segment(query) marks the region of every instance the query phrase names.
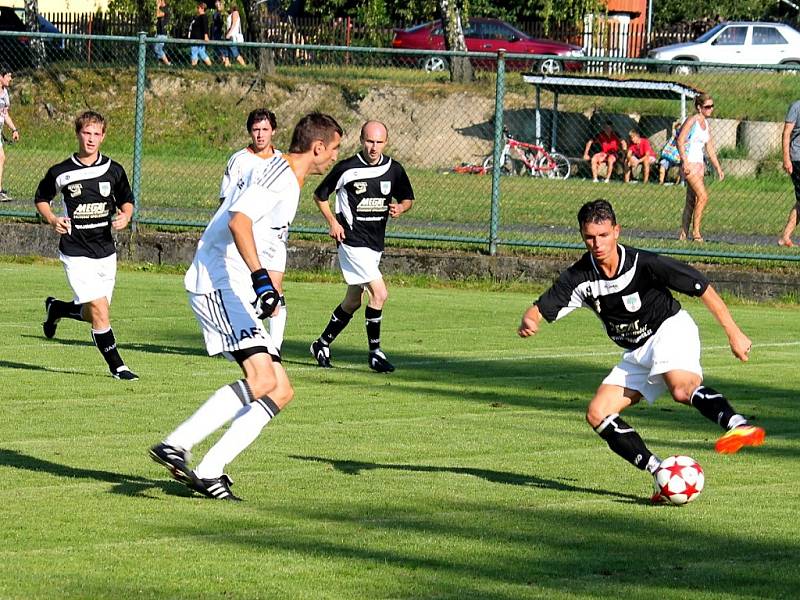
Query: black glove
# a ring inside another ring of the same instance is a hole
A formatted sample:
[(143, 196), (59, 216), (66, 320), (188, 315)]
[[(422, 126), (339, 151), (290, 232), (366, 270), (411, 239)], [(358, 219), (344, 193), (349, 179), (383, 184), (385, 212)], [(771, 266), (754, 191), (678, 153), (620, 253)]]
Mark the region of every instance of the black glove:
[(272, 283), (267, 270), (261, 269), (251, 273), (252, 284), (257, 298), (253, 304), (257, 317), (261, 319), (267, 319), (272, 315), (278, 305), (280, 297)]

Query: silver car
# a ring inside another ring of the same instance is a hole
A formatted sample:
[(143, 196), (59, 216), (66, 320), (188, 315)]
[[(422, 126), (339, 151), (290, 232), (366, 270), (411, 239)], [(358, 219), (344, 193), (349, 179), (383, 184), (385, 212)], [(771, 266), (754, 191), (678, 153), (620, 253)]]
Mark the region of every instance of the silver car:
[[(771, 65), (792, 65), (800, 68), (800, 32), (787, 24), (760, 22), (724, 22), (714, 27), (694, 41), (674, 44), (653, 49), (648, 54), (648, 58), (659, 60), (673, 60), (744, 65), (766, 64)], [(659, 65), (655, 70), (665, 70), (679, 74), (688, 74), (696, 71), (697, 67), (690, 65)]]

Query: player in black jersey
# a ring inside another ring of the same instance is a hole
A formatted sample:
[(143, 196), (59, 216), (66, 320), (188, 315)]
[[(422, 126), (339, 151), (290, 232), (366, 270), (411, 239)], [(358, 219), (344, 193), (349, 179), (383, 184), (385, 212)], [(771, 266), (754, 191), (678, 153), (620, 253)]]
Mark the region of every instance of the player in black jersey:
[[(370, 294), (365, 314), (369, 351), (368, 364), (372, 370), (383, 373), (394, 371), (394, 367), (387, 359), (380, 346), (380, 332), (383, 306), (389, 294), (378, 266), (384, 249), (385, 228), (389, 217), (398, 217), (412, 207), (414, 194), (406, 172), (399, 163), (383, 154), (388, 135), (385, 125), (377, 121), (368, 121), (363, 125), (360, 138), (363, 148), (358, 154), (335, 165), (315, 191), (315, 201), (330, 227), (330, 236), (337, 241), (339, 262), (345, 280), (348, 285), (344, 300), (335, 308), (328, 324), (321, 336), (311, 344), (311, 352), (320, 367), (331, 367), (329, 346), (347, 325), (355, 312), (361, 306), (364, 289)], [(329, 210), (328, 197), (335, 191), (335, 215)]]
[[(743, 362), (748, 360), (752, 343), (734, 321), (725, 303), (699, 271), (679, 261), (618, 243), (620, 231), (612, 206), (605, 200), (599, 199), (585, 204), (578, 213), (581, 236), (589, 252), (562, 273), (556, 282), (524, 314), (517, 333), (523, 338), (537, 334), (541, 318), (552, 322), (581, 307), (588, 307), (601, 319), (609, 337), (625, 350), (621, 361), (603, 381), (587, 408), (586, 420), (616, 453), (640, 469), (655, 473), (661, 461), (648, 450), (638, 433), (621, 418), (619, 413), (644, 397), (650, 404), (666, 389), (677, 402), (693, 405), (701, 414), (727, 431), (716, 443), (717, 453), (735, 453), (742, 447), (762, 445), (765, 433), (762, 428), (749, 425), (744, 417), (735, 411), (723, 394), (703, 384), (698, 330), (694, 322), (672, 295), (671, 290), (699, 297), (726, 332), (733, 354)], [(652, 500), (661, 500), (657, 492)]]
[[(35, 199), (37, 210), (42, 217), (60, 236), (59, 255), (64, 267), (68, 282), (74, 293), (74, 299), (69, 302), (49, 297), (45, 300), (46, 318), (43, 324), (44, 335), (49, 339), (55, 336), (57, 324), (63, 318), (91, 322), (94, 341), (107, 363), (113, 377), (125, 380), (139, 379), (124, 363), (118, 352), (115, 337), (110, 324), (109, 307), (116, 278), (116, 247), (111, 231), (125, 229), (133, 216), (134, 200), (127, 176), (121, 165), (99, 152), (106, 133), (106, 124), (103, 115), (93, 111), (87, 111), (76, 117), (75, 128), (78, 144), (78, 152), (49, 169), (36, 190)], [(56, 217), (49, 204), (57, 195), (61, 195), (65, 215)]]

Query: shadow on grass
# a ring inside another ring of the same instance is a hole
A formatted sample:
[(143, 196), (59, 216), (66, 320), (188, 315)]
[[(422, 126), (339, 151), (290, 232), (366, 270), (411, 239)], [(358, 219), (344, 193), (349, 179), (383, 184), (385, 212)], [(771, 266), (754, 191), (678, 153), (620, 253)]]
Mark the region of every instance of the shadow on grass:
[(176, 481), (164, 481), (100, 470), (75, 467), (54, 462), (21, 453), (14, 450), (0, 448), (0, 466), (4, 466), (39, 473), (45, 473), (59, 477), (73, 479), (81, 479), (108, 483), (112, 484), (111, 493), (135, 497), (149, 497), (144, 493), (151, 489), (159, 489), (168, 495), (177, 496), (191, 496), (192, 492)]
[[(201, 334), (196, 335), (197, 345), (193, 347), (187, 346), (178, 346), (162, 344), (127, 342), (124, 340), (119, 340), (119, 345), (121, 352), (128, 350), (156, 354), (197, 356), (208, 357), (208, 355), (203, 344)], [(90, 340), (86, 340), (65, 338), (56, 338), (48, 340), (42, 336), (23, 334), (19, 337), (38, 340), (44, 340), (48, 343), (58, 344), (63, 346), (86, 347), (96, 348), (94, 342)]]
[(70, 369), (62, 369), (49, 367), (44, 365), (40, 365), (10, 361), (0, 360), (0, 368), (4, 368), (46, 372), (53, 373), (60, 373), (74, 375), (85, 375), (90, 376), (91, 374)]
[(599, 489), (595, 489), (577, 486), (561, 481), (504, 471), (466, 467), (447, 467), (423, 465), (380, 463), (333, 459), (321, 457), (310, 456), (288, 455), (293, 459), (328, 464), (337, 471), (350, 475), (359, 475), (363, 471), (382, 469), (427, 473), (448, 473), (473, 476), (489, 482), (510, 485), (527, 486), (542, 489), (567, 492), (577, 492), (615, 498), (619, 501), (648, 505), (648, 501), (642, 497)]

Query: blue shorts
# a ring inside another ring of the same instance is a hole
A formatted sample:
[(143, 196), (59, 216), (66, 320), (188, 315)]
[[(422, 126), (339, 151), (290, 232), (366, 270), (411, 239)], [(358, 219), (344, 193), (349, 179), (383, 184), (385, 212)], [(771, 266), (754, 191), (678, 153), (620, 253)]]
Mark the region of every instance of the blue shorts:
[(228, 46), (228, 51), (230, 58), (235, 59), (241, 54), (236, 46)]
[(191, 56), (191, 60), (194, 64), (199, 59), (204, 61), (204, 62), (209, 60), (206, 50), (206, 48), (203, 44), (199, 46), (191, 46), (190, 49)]

